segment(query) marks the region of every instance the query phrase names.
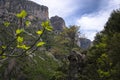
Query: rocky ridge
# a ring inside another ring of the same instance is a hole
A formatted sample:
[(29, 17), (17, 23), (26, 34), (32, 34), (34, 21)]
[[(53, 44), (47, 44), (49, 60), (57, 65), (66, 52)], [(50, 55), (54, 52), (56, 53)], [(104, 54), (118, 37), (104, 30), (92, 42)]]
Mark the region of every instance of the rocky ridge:
[(34, 3), (34, 2), (26, 0), (0, 0), (0, 14), (9, 13), (17, 13), (21, 11), (22, 10), (26, 10), (27, 11), (29, 16), (31, 15), (39, 18), (42, 20), (47, 20), (49, 18), (48, 13), (49, 15), (48, 11), (48, 7)]
[(66, 27), (65, 21), (63, 20), (64, 19), (58, 16), (54, 16), (50, 18), (51, 25), (54, 27), (54, 30), (60, 31), (64, 30), (62, 29)]
[(65, 26), (65, 20), (64, 22), (63, 18), (56, 16), (52, 17), (49, 19), (49, 14), (48, 7), (41, 5), (38, 4), (34, 2), (27, 0), (0, 0), (0, 17), (2, 20), (3, 21), (8, 21), (13, 22), (17, 21), (14, 16), (15, 16), (15, 14), (20, 12), (22, 10), (26, 10), (28, 14), (27, 18), (26, 19), (31, 21), (33, 24), (32, 26), (36, 26), (40, 25), (42, 21), (48, 20), (50, 20), (51, 24), (52, 25), (54, 30), (57, 31), (62, 31)]

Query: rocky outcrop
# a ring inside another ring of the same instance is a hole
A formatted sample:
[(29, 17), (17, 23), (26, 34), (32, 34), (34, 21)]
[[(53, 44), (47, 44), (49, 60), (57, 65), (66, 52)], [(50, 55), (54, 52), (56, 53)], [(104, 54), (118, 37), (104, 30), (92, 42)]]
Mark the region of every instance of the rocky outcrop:
[[(0, 17), (2, 20), (3, 21), (8, 21), (13, 22), (17, 21), (14, 16), (15, 16), (15, 14), (20, 12), (22, 10), (26, 10), (28, 14), (26, 19), (32, 21), (33, 23), (32, 27), (33, 26), (37, 26), (41, 24), (41, 21), (49, 20), (49, 16), (48, 7), (41, 5), (38, 4), (34, 2), (27, 0), (0, 0)], [(50, 18), (51, 25), (52, 25), (54, 30), (57, 32), (59, 32), (63, 30), (63, 29), (66, 25), (65, 24), (65, 20), (64, 22), (63, 18), (56, 16)]]
[(48, 12), (48, 7), (41, 5), (39, 5), (31, 1), (25, 0), (0, 0), (0, 14), (9, 13), (17, 13), (24, 9), (25, 10), (28, 12), (28, 15), (31, 15), (41, 19), (41, 20), (45, 20), (49, 19)]
[(69, 63), (68, 75), (68, 79), (66, 80), (78, 80), (78, 74), (82, 72), (84, 67), (86, 56), (85, 54), (82, 54), (78, 52), (74, 51), (72, 51), (68, 57)]
[(77, 44), (81, 49), (86, 50), (90, 47), (92, 43), (91, 40), (90, 40), (86, 38), (79, 38)]
[(53, 25), (54, 30), (61, 31), (62, 31), (65, 26), (66, 28), (65, 21), (64, 22), (63, 18), (56, 16), (52, 17), (51, 16), (50, 20), (52, 27)]

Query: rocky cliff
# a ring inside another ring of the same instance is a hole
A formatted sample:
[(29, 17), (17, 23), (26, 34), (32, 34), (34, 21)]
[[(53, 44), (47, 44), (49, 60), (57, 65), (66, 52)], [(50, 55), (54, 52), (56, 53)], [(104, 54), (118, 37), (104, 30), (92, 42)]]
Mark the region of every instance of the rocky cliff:
[[(28, 14), (27, 18), (25, 18), (31, 21), (32, 21), (33, 25), (31, 26), (36, 26), (40, 25), (42, 21), (49, 20), (49, 16), (48, 7), (41, 5), (38, 4), (34, 2), (27, 0), (0, 0), (0, 17), (2, 20), (3, 21), (7, 21), (14, 22), (18, 20), (14, 18), (16, 17), (14, 17), (16, 13), (18, 13), (22, 10), (26, 10)], [(50, 18), (51, 25), (52, 25), (54, 30), (58, 32), (63, 30), (63, 29), (65, 26), (65, 20), (64, 22), (63, 18), (56, 16)]]
[(90, 48), (91, 44), (92, 44), (91, 40), (90, 40), (86, 38), (79, 38), (79, 39), (77, 43), (80, 48), (84, 50), (88, 50), (86, 49)]
[(62, 20), (64, 19), (58, 16), (53, 16), (55, 17), (51, 17), (50, 20), (52, 27), (53, 25), (54, 30), (58, 31), (62, 31), (64, 27), (65, 28), (66, 27), (65, 22), (66, 21)]
[(17, 13), (24, 9), (25, 10), (27, 11), (29, 16), (31, 16), (31, 15), (41, 19), (41, 20), (45, 20), (49, 19), (48, 13), (49, 15), (48, 11), (48, 7), (41, 5), (39, 5), (31, 1), (25, 0), (0, 0), (0, 14), (9, 13)]

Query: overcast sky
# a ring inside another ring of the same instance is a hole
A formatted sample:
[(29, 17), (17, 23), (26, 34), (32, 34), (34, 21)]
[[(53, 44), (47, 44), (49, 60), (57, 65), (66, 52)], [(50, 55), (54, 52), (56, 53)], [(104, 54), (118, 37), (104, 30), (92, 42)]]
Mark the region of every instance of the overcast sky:
[(57, 15), (61, 17), (65, 20), (67, 26), (72, 25), (76, 25), (80, 26), (80, 30), (81, 34), (85, 35), (87, 38), (93, 40), (96, 33), (102, 30), (111, 13), (114, 9), (116, 9), (120, 8), (120, 0), (31, 0), (39, 4), (47, 6), (49, 9), (49, 17)]

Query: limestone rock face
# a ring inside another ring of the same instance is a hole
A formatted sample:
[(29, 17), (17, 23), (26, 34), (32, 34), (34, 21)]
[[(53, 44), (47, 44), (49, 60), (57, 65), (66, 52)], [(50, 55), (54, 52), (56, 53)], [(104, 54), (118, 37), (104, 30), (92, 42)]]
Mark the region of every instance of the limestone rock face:
[(86, 38), (79, 38), (78, 43), (77, 43), (80, 48), (81, 46), (81, 49), (86, 50), (90, 47), (92, 43), (91, 40), (90, 40)]
[(66, 28), (65, 21), (64, 22), (63, 18), (56, 16), (50, 18), (51, 25), (52, 25), (54, 30), (61, 31), (62, 31), (65, 26)]
[[(3, 20), (0, 20), (0, 24), (1, 23), (4, 21), (8, 21), (13, 22), (17, 21), (17, 20), (14, 16), (22, 10), (26, 10), (28, 14), (26, 18), (26, 20), (30, 20), (33, 24), (32, 26), (39, 26), (43, 20), (44, 21), (49, 20), (49, 16), (48, 7), (41, 5), (38, 4), (29, 0), (0, 0), (0, 18)], [(65, 24), (65, 20), (64, 22), (63, 18), (56, 16), (50, 18), (51, 25), (52, 25), (54, 30), (58, 32), (62, 31), (63, 29), (66, 25)]]
[(41, 5), (39, 5), (31, 1), (25, 0), (0, 0), (0, 14), (9, 13), (7, 12), (12, 13), (17, 13), (24, 9), (25, 10), (29, 13), (28, 14), (36, 17), (41, 19), (42, 20), (48, 20), (49, 18), (48, 13), (49, 15), (48, 11), (48, 7)]

